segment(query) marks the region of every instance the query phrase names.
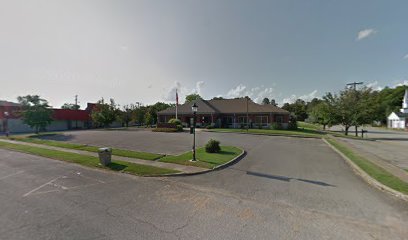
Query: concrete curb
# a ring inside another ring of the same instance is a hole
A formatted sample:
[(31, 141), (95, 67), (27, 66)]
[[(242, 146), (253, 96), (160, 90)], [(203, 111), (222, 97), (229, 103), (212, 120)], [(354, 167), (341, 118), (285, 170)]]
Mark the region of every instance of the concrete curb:
[(400, 199), (408, 202), (408, 195), (404, 194), (393, 189), (379, 182), (375, 179), (373, 178), (369, 175), (344, 154), (340, 151), (334, 146), (325, 139), (323, 137), (322, 139), (326, 144), (343, 158), (347, 164), (351, 167), (354, 172), (358, 175), (365, 181), (372, 186), (382, 191), (392, 195)]
[(208, 169), (203, 171), (198, 172), (184, 173), (185, 172), (169, 174), (155, 175), (146, 175), (142, 177), (170, 177), (185, 176), (189, 176), (203, 174), (214, 171), (220, 170), (232, 165), (238, 162), (243, 159), (246, 155), (246, 151), (242, 149), (241, 148), (241, 152), (238, 156), (227, 162), (212, 169)]
[(273, 134), (267, 133), (269, 134), (256, 133), (252, 133), (238, 132), (220, 131), (203, 130), (203, 132), (221, 133), (229, 133), (238, 134), (253, 135), (270, 136), (276, 136), (287, 137), (304, 138), (322, 139), (324, 137), (312, 136), (305, 136), (299, 135), (281, 134)]

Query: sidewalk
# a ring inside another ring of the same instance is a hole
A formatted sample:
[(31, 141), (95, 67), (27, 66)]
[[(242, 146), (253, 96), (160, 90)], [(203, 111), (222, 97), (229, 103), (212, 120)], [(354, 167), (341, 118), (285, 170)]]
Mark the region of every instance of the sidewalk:
[[(209, 169), (192, 166), (181, 165), (177, 164), (154, 161), (138, 159), (112, 155), (112, 160), (119, 160), (129, 162), (157, 167), (169, 169), (173, 169), (179, 171), (183, 173), (188, 173), (188, 174), (201, 172), (210, 170)], [(23, 142), (3, 139), (0, 139), (0, 141), (14, 144), (30, 146), (59, 151), (79, 154), (89, 156), (98, 157), (98, 153), (80, 150), (77, 150), (57, 147), (39, 144)]]
[(367, 142), (362, 141), (358, 140), (350, 139), (347, 138), (335, 137), (335, 139), (345, 145), (349, 148), (351, 149), (357, 154), (372, 162), (378, 166), (381, 167), (393, 175), (404, 181), (408, 183), (408, 172), (399, 167), (395, 165), (390, 161), (386, 159), (384, 159), (375, 154), (371, 152), (367, 151), (368, 150), (360, 145), (363, 144), (370, 144)]

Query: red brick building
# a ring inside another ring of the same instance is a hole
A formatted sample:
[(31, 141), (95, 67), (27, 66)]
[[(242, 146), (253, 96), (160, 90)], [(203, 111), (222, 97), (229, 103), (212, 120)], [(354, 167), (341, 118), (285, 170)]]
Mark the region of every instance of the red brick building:
[[(46, 131), (58, 131), (74, 129), (83, 129), (92, 128), (91, 113), (95, 105), (96, 104), (88, 103), (86, 110), (55, 109), (51, 109), (54, 111), (52, 116), (54, 121), (47, 127)], [(0, 101), (0, 133), (8, 130), (10, 133), (14, 133), (33, 132), (34, 130), (27, 125), (22, 122), (21, 117), (21, 104), (5, 101)]]
[[(261, 127), (264, 128), (270, 127), (272, 124), (277, 123), (281, 124), (285, 128), (287, 128), (289, 120), (289, 112), (273, 105), (261, 105), (245, 98), (241, 98), (237, 99), (207, 100), (197, 100), (195, 102), (198, 107), (197, 118), (197, 126), (204, 127), (211, 124), (216, 127), (229, 128), (239, 128), (247, 125), (247, 119), (250, 127), (255, 128)], [(180, 119), (185, 126), (189, 126), (191, 117), (193, 116), (191, 107), (194, 103), (194, 102), (178, 105), (178, 119)], [(158, 123), (166, 123), (170, 118), (175, 118), (177, 108), (173, 107), (168, 109), (158, 112)]]

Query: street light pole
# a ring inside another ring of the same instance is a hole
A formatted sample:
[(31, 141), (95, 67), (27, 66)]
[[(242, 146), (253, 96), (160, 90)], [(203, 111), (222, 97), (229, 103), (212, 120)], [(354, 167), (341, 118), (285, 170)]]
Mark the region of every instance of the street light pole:
[(4, 112), (5, 120), (5, 124), (4, 128), (6, 136), (7, 137), (9, 137), (9, 131), (8, 122), (9, 112), (5, 111), (7, 112)]
[(192, 107), (193, 115), (193, 150), (192, 148), (193, 152), (193, 157), (192, 162), (196, 162), (197, 161), (196, 158), (196, 138), (195, 134), (196, 124), (196, 115), (198, 108), (198, 107), (195, 102)]
[(246, 118), (247, 118), (246, 120), (247, 124), (246, 124), (247, 126), (246, 127), (247, 133), (249, 130), (249, 113), (248, 113), (249, 111), (248, 106), (249, 98), (250, 97), (246, 96), (246, 112), (247, 110), (246, 115), (247, 115)]

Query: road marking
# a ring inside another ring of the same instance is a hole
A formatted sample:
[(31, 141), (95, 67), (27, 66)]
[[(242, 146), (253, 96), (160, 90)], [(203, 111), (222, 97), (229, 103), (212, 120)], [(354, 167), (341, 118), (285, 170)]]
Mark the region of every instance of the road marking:
[(81, 177), (86, 178), (91, 180), (96, 181), (100, 183), (104, 184), (105, 182), (96, 178), (87, 176), (84, 175), (79, 172), (77, 172), (77, 175)]
[(22, 173), (25, 171), (18, 171), (18, 172), (5, 176), (0, 178), (0, 180), (7, 179), (5, 178), (11, 177)]
[(34, 189), (30, 191), (23, 195), (23, 197), (27, 197), (28, 196), (32, 193), (46, 186), (47, 185), (51, 184), (52, 183), (62, 177), (58, 177), (54, 179)]

